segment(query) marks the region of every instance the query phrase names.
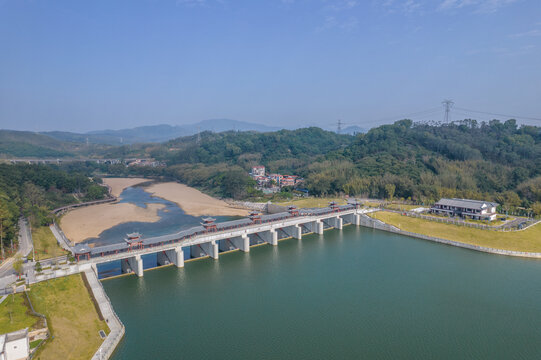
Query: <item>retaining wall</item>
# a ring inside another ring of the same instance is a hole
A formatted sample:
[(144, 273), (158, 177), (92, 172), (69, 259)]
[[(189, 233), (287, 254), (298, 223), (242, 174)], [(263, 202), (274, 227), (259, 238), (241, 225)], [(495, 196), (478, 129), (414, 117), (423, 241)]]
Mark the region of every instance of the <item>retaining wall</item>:
[(94, 360), (109, 359), (117, 346), (125, 334), (125, 327), (115, 312), (109, 299), (104, 290), (102, 285), (94, 271), (88, 268), (85, 272), (87, 281), (96, 302), (102, 315), (109, 327), (110, 332), (92, 358)]
[(541, 258), (541, 253), (516, 251), (491, 248), (474, 245), (450, 240), (434, 237), (416, 233), (405, 231), (363, 214), (361, 217), (361, 226), (367, 227), (399, 234), (448, 245), (460, 247), (472, 250), (495, 254), (519, 257)]

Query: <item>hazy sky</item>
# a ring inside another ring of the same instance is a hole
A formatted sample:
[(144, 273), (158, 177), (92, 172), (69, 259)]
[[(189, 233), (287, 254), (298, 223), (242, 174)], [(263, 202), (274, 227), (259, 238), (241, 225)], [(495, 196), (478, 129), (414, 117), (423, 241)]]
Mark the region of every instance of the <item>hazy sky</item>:
[[(80, 1), (0, 0), (0, 129), (84, 131), (107, 128), (121, 128), (161, 123), (182, 124), (212, 118), (226, 118), (283, 126), (315, 124), (326, 127), (340, 119), (347, 123), (368, 127), (406, 115), (431, 109), (436, 111), (413, 116), (417, 120), (442, 119), (441, 100), (452, 98), (458, 107), (489, 112), (541, 118), (541, 0), (212, 0)], [(478, 114), (478, 119), (490, 119), (490, 115)], [(452, 118), (465, 118), (456, 110)]]

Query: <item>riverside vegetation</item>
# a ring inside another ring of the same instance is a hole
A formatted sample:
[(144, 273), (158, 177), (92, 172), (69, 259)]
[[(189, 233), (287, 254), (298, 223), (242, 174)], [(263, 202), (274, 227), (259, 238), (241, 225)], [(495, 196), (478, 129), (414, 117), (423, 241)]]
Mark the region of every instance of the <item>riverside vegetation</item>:
[(199, 142), (197, 136), (184, 137), (161, 144), (126, 146), (109, 150), (108, 156), (124, 156), (128, 154), (146, 155), (165, 162), (167, 166), (153, 171), (221, 196), (239, 198), (261, 198), (261, 194), (254, 190), (252, 180), (247, 176), (250, 168), (257, 164), (266, 165), (268, 172), (293, 173), (305, 178), (305, 186), (313, 195), (320, 196), (340, 194), (389, 199), (398, 198), (407, 199), (420, 203), (431, 203), (442, 197), (458, 197), (499, 201), (503, 211), (522, 208), (541, 214), (541, 127), (517, 125), (516, 120), (481, 122), (469, 119), (447, 124), (434, 125), (415, 123), (405, 120), (371, 129), (368, 133), (355, 136), (341, 135), (315, 128), (265, 133), (244, 132), (202, 133)]
[[(48, 235), (47, 230), (38, 229), (53, 222), (53, 216), (51, 210), (58, 207), (79, 202), (100, 199), (106, 196), (107, 189), (99, 185), (100, 179), (91, 178), (90, 173), (78, 170), (74, 171), (68, 171), (57, 166), (20, 164), (14, 165), (0, 164), (0, 218), (2, 245), (4, 249), (8, 249), (11, 245), (17, 243), (18, 219), (22, 214), (29, 219), (33, 229), (37, 231), (38, 240), (43, 239), (44, 248), (50, 242), (52, 234)], [(42, 243), (38, 241), (38, 246)]]
[[(447, 124), (432, 125), (403, 120), (371, 129), (368, 133), (355, 136), (342, 135), (316, 128), (309, 128), (260, 133), (228, 131), (219, 133), (206, 132), (161, 143), (86, 148), (72, 145), (62, 145), (79, 155), (108, 158), (150, 157), (163, 162), (165, 166), (154, 167), (101, 164), (90, 162), (67, 163), (59, 166), (0, 165), (0, 216), (4, 229), (4, 245), (14, 238), (19, 208), (38, 225), (46, 224), (51, 220), (48, 210), (53, 207), (87, 199), (96, 199), (104, 196), (106, 190), (97, 184), (96, 175), (157, 177), (181, 182), (220, 197), (280, 202), (291, 198), (292, 189), (284, 188), (281, 193), (269, 197), (256, 190), (254, 181), (247, 175), (251, 167), (258, 164), (266, 165), (268, 172), (291, 173), (305, 177), (304, 187), (314, 196), (335, 196), (343, 194), (392, 200), (398, 198), (410, 200), (417, 203), (431, 203), (442, 197), (458, 197), (498, 201), (502, 206), (500, 211), (510, 211), (541, 215), (541, 127), (518, 125), (515, 120), (482, 122), (468, 119)], [(40, 157), (39, 147), (29, 154)]]

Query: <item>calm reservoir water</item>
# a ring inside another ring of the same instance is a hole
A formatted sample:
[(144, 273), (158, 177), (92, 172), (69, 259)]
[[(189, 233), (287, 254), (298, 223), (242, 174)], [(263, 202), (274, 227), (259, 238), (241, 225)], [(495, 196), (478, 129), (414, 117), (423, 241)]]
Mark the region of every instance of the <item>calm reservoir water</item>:
[(145, 272), (143, 279), (132, 276), (106, 280), (103, 284), (126, 328), (126, 334), (113, 358), (118, 359), (478, 359), (541, 359), (541, 261), (505, 257), (480, 253), (373, 230), (348, 226), (341, 231), (329, 230), (323, 235), (309, 235), (300, 240), (283, 240), (276, 248), (268, 245), (252, 248), (250, 253), (235, 252), (221, 255), (219, 260), (205, 259), (186, 263), (185, 268), (168, 267)]

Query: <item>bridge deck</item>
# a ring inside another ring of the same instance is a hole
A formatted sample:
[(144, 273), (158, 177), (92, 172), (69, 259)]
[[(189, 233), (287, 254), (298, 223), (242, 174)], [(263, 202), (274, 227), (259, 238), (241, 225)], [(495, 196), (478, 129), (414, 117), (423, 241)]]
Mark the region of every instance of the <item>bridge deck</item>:
[(129, 257), (173, 249), (180, 246), (184, 247), (253, 234), (318, 221), (334, 217), (355, 214), (363, 211), (352, 205), (343, 205), (336, 209), (325, 208), (317, 209), (300, 209), (299, 215), (293, 216), (289, 212), (261, 216), (261, 223), (254, 224), (249, 218), (220, 223), (216, 224), (217, 231), (207, 233), (203, 226), (198, 226), (172, 234), (142, 239), (140, 247), (136, 249), (130, 247), (126, 242), (90, 248), (90, 259), (80, 260), (79, 263), (100, 263), (123, 259)]

